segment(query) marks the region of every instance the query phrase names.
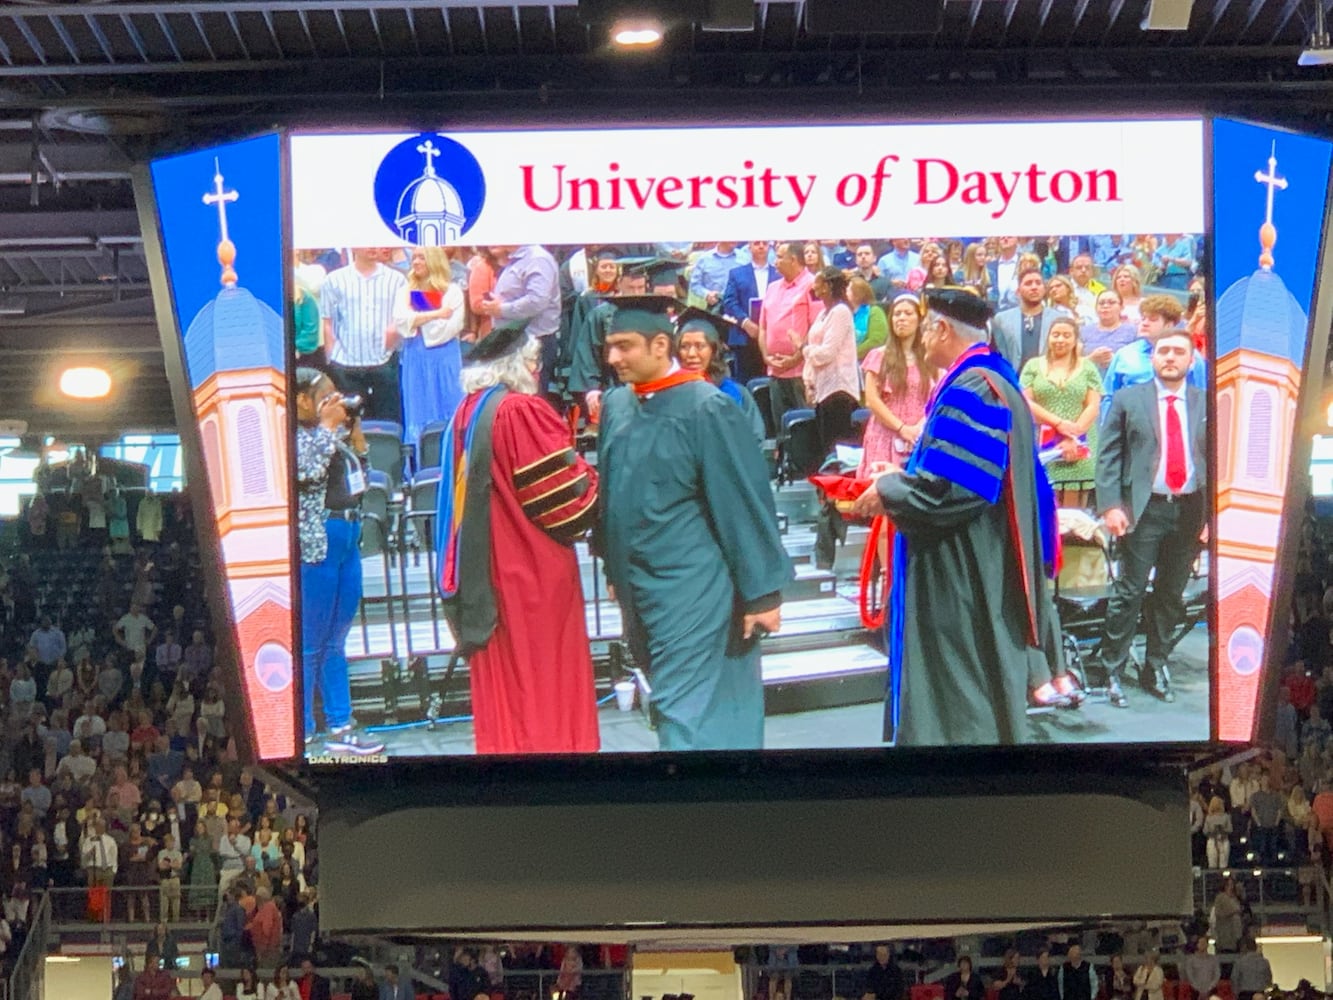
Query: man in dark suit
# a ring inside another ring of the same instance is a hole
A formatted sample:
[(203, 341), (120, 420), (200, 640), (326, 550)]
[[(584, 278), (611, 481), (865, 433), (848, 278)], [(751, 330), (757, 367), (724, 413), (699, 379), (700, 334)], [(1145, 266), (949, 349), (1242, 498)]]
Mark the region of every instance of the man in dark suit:
[(1019, 305), (996, 314), (991, 321), (991, 332), (995, 348), (1019, 374), (1028, 360), (1045, 354), (1050, 326), (1064, 315), (1058, 311), (1045, 306), (1046, 282), (1039, 268), (1024, 269), (1018, 279)]
[(765, 240), (750, 240), (749, 247), (751, 262), (733, 268), (728, 276), (722, 299), (722, 314), (736, 323), (729, 333), (728, 344), (734, 360), (736, 380), (743, 385), (753, 378), (764, 376), (766, 368), (756, 339), (758, 335), (757, 308), (751, 310), (751, 303), (762, 300), (769, 283), (782, 280), (776, 268), (769, 263), (770, 243)]
[[(1167, 702), (1174, 701), (1167, 664), (1185, 613), (1183, 594), (1200, 547), (1207, 514), (1206, 400), (1204, 392), (1185, 382), (1194, 355), (1191, 337), (1183, 330), (1171, 329), (1159, 336), (1151, 354), (1155, 379), (1116, 391), (1101, 430), (1096, 469), (1097, 506), (1111, 535), (1119, 540), (1120, 574), (1114, 583), (1098, 654), (1109, 675), (1109, 699), (1116, 708), (1128, 707), (1120, 683), (1142, 610), (1146, 629), (1146, 658), (1139, 678), (1146, 691)], [(1153, 577), (1152, 599), (1144, 603), (1149, 576)]]

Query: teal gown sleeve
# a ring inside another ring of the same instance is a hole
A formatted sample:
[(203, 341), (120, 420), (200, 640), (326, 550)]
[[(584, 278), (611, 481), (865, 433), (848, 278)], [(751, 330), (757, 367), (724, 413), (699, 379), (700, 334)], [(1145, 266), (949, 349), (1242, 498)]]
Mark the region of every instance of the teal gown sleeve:
[(720, 392), (699, 408), (697, 426), (702, 484), (714, 531), (745, 613), (754, 615), (780, 606), (782, 589), (795, 575), (778, 532), (776, 510), (765, 463), (744, 413)]

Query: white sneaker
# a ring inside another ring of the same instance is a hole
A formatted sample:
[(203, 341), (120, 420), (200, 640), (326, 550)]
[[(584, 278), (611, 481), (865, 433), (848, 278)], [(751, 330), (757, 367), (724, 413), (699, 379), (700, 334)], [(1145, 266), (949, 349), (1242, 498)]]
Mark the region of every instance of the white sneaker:
[(351, 723), (332, 729), (326, 741), (326, 750), (332, 754), (341, 754), (367, 756), (375, 755), (384, 752), (385, 743), (372, 737), (359, 734)]

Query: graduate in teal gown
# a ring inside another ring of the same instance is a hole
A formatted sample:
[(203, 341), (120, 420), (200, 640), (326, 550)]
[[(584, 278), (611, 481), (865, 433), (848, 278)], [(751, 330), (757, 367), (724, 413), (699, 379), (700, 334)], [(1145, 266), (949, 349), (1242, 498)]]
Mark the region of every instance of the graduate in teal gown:
[(763, 443), (766, 437), (765, 423), (756, 402), (748, 390), (731, 378), (726, 345), (728, 332), (738, 325), (726, 317), (692, 307), (685, 310), (678, 319), (675, 347), (675, 354), (682, 369), (701, 372), (728, 397), (740, 407), (758, 442)]
[(673, 327), (666, 313), (676, 304), (669, 297), (620, 298), (606, 339), (607, 358), (623, 385), (604, 394), (597, 458), (602, 489), (599, 546), (624, 619), (624, 632), (634, 659), (647, 672), (652, 690), (650, 703), (662, 750), (759, 749), (763, 745), (764, 705), (759, 638), (780, 628), (781, 591), (794, 575), (781, 541), (765, 461), (741, 408), (697, 372), (682, 371), (672, 356)]

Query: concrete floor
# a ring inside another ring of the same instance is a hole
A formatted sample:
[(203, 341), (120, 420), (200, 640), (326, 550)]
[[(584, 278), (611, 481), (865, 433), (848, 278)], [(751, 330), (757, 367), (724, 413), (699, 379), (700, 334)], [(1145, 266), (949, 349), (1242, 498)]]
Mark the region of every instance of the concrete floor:
[[(1207, 740), (1209, 732), (1208, 636), (1201, 626), (1182, 639), (1171, 664), (1176, 701), (1168, 705), (1140, 690), (1132, 679), (1125, 687), (1129, 708), (1115, 709), (1101, 697), (1094, 696), (1078, 711), (1052, 711), (1030, 716), (1033, 743), (1127, 743)], [(765, 749), (865, 748), (881, 746), (883, 704), (873, 703), (771, 716), (765, 724)], [(420, 725), (376, 734), (386, 742), (386, 754), (405, 758), (471, 754), (473, 742), (472, 723), (459, 721), (442, 725), (432, 732)], [(603, 752), (641, 752), (657, 750), (657, 740), (640, 711), (620, 712), (612, 704), (600, 710)]]

